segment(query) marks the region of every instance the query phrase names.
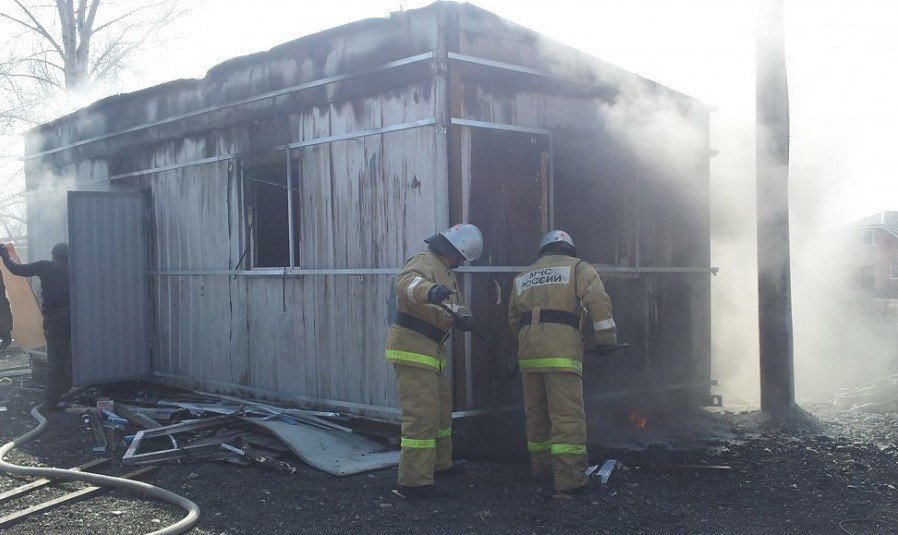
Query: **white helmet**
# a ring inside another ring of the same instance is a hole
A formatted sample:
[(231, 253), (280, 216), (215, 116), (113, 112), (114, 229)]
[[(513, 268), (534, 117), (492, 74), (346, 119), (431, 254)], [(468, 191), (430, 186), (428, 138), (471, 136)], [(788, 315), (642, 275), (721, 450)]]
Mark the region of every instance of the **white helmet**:
[(480, 256), (483, 250), (483, 239), (481, 231), (475, 225), (467, 223), (455, 225), (444, 231), (440, 232), (457, 251), (462, 254), (467, 261), (474, 261)]
[(539, 254), (541, 254), (545, 247), (554, 243), (563, 243), (570, 247), (570, 248), (576, 256), (576, 248), (570, 235), (566, 232), (562, 230), (552, 230), (547, 233), (539, 244)]

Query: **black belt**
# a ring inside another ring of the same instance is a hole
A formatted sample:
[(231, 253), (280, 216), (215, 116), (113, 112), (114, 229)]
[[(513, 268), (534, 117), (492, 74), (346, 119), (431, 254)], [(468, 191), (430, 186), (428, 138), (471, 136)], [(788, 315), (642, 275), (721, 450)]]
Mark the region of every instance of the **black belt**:
[[(578, 315), (566, 311), (549, 309), (540, 310), (539, 323), (554, 323), (567, 325), (577, 330), (580, 330), (580, 319)], [(526, 311), (521, 314), (519, 322), (519, 329), (532, 323), (532, 311)]]
[(397, 311), (395, 321), (396, 325), (412, 330), (432, 340), (438, 344), (442, 344), (446, 338), (448, 331), (444, 331), (421, 319), (403, 312)]

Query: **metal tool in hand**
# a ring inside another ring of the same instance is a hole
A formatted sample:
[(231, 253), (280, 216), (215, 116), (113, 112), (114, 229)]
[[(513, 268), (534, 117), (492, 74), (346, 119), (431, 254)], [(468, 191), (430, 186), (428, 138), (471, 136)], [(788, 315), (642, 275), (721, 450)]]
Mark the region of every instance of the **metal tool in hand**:
[[(437, 303), (438, 308), (439, 307), (451, 315), (457, 323), (463, 324), (464, 320), (460, 315), (444, 303)], [(479, 339), (484, 342), (488, 342), (488, 340), (474, 329), (473, 328), (470, 332)], [(453, 295), (458, 293), (457, 291), (451, 290)]]

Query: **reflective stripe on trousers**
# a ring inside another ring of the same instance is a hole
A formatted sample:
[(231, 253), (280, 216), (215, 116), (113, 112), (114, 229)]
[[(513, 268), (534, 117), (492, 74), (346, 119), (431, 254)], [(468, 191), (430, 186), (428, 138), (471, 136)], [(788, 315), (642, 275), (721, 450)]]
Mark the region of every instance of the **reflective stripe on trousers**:
[(563, 368), (582, 373), (582, 363), (576, 359), (562, 358), (539, 358), (535, 359), (525, 359), (519, 360), (519, 366), (522, 371), (537, 371), (546, 369)]
[(400, 364), (411, 363), (423, 364), (438, 372), (442, 370), (443, 366), (443, 361), (428, 355), (398, 350), (388, 349), (386, 352), (386, 360), (391, 362)]
[(562, 454), (572, 454), (583, 455), (587, 453), (586, 445), (566, 444), (551, 444), (551, 452), (553, 455)]
[(548, 442), (527, 442), (528, 451), (535, 453), (542, 452), (551, 452), (551, 454), (586, 454), (587, 450), (585, 445), (565, 444), (551, 444)]
[(528, 447), (531, 459), (533, 477), (539, 480), (552, 479), (556, 490), (560, 492), (570, 491), (586, 483), (585, 471), (587, 466), (586, 429), (582, 390), (582, 378), (577, 374), (566, 370), (523, 374), (524, 398)]
[(451, 437), (451, 428), (439, 429), (436, 439), (417, 439), (402, 437), (401, 440), (401, 447), (416, 448), (435, 448), (437, 439), (442, 438)]
[(399, 484), (407, 486), (417, 486), (433, 484), (433, 472), (452, 467), (452, 399), (448, 375), (437, 372), (430, 368), (393, 363), (399, 395), (399, 402), (402, 413), (401, 444), (398, 478)]
[(415, 439), (403, 437), (401, 439), (401, 448), (436, 448), (436, 439)]

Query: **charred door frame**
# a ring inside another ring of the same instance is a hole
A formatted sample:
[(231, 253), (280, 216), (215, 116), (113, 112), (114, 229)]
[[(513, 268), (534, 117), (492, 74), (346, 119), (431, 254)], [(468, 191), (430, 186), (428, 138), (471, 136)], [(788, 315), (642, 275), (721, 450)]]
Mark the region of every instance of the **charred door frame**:
[[(487, 122), (453, 117), (451, 120), (451, 125), (515, 132), (536, 135), (545, 135), (548, 139), (549, 162), (548, 171), (548, 197), (547, 201), (548, 217), (548, 224), (549, 228), (554, 228), (554, 138), (552, 130), (535, 127), (529, 127), (498, 123)], [(466, 191), (470, 188), (469, 177), (463, 176), (463, 187)]]
[[(547, 136), (549, 159), (547, 185), (547, 224), (550, 229), (554, 227), (555, 200), (554, 189), (554, 136), (552, 131), (548, 129), (474, 120), (456, 117), (451, 117), (450, 124), (456, 127), (477, 128), (526, 134)], [(456, 413), (460, 415), (473, 411), (490, 410), (491, 408), (474, 408), (473, 339), (472, 333), (465, 333), (463, 354), (464, 368), (464, 381), (463, 398), (456, 387), (454, 396)], [(504, 272), (518, 272), (517, 267), (511, 269), (507, 266), (478, 266), (461, 268), (464, 298), (467, 303), (472, 303), (472, 276), (478, 274)], [(471, 174), (463, 172), (459, 167), (457, 175), (461, 179), (458, 184), (461, 189), (460, 203), (455, 206), (460, 217), (455, 218), (466, 222), (469, 216), (464, 199), (469, 193), (471, 186)], [(453, 349), (453, 360), (460, 355), (458, 350)], [(458, 406), (460, 399), (464, 399), (464, 411)], [(453, 372), (453, 385), (457, 387), (456, 377)], [(459, 153), (453, 160), (462, 158)]]

